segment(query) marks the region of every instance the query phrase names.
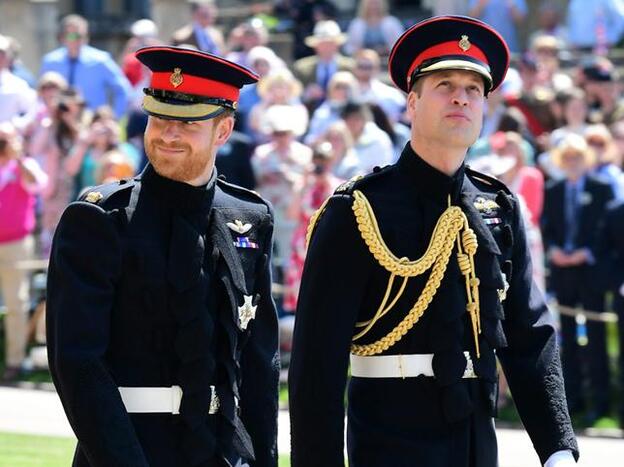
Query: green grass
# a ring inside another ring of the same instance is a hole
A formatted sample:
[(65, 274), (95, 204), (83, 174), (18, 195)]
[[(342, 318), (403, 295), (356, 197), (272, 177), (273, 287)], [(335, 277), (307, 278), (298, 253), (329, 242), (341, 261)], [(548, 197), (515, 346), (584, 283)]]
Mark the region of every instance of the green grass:
[(73, 457), (73, 453), (76, 443), (75, 439), (71, 438), (26, 435), (16, 434), (0, 433), (0, 467), (66, 467), (70, 465)]
[[(17, 434), (0, 433), (0, 467), (66, 467), (70, 465), (73, 457), (73, 453), (76, 443), (75, 439), (71, 438), (27, 435)], [(288, 456), (279, 456), (279, 467), (290, 467), (290, 462)]]

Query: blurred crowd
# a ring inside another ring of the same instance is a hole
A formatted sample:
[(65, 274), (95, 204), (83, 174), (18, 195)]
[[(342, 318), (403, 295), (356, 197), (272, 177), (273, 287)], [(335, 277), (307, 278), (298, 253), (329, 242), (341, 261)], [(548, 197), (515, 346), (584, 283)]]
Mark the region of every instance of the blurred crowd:
[[(331, 1), (291, 1), (277, 1), (272, 8), (227, 30), (220, 25), (218, 6), (212, 1), (190, 2), (189, 21), (167, 39), (151, 19), (135, 21), (123, 52), (119, 57), (89, 45), (89, 23), (73, 13), (59, 23), (59, 47), (43, 56), (36, 75), (19, 61), (19, 44), (10, 37), (0, 36), (0, 288), (5, 306), (5, 378), (12, 379), (25, 369), (28, 330), (30, 268), (18, 266), (30, 258), (46, 259), (55, 227), (66, 205), (88, 187), (139, 174), (146, 162), (142, 136), (148, 118), (141, 109), (142, 90), (149, 84), (150, 76), (133, 54), (145, 45), (174, 44), (219, 54), (256, 71), (261, 81), (242, 90), (234, 134), (216, 157), (217, 170), (231, 182), (256, 190), (273, 204), (275, 211), (275, 294), (283, 325), (282, 345), (287, 352), (306, 247), (305, 236), (309, 218), (341, 182), (394, 162), (411, 136), (405, 115), (405, 95), (390, 83), (385, 68), (391, 46), (409, 24), (392, 15), (386, 0), (360, 0), (355, 17), (345, 20)], [(488, 97), (482, 134), (468, 155), (468, 164), (503, 180), (521, 199), (533, 260), (533, 276), (545, 292), (560, 304), (561, 341), (568, 402), (573, 415), (584, 415), (590, 423), (618, 411), (624, 421), (624, 357), (615, 372), (608, 361), (606, 327), (602, 312), (612, 309), (619, 314), (619, 347), (624, 343), (624, 230), (624, 103), (618, 53), (624, 37), (624, 0), (570, 0), (563, 11), (556, 2), (540, 2), (537, 25), (524, 44), (520, 38), (528, 12), (525, 0), (430, 1), (432, 13), (460, 13), (480, 18), (497, 28), (507, 41), (515, 59), (502, 87)], [(292, 56), (280, 56), (271, 46), (272, 34), (278, 30), (292, 36)]]

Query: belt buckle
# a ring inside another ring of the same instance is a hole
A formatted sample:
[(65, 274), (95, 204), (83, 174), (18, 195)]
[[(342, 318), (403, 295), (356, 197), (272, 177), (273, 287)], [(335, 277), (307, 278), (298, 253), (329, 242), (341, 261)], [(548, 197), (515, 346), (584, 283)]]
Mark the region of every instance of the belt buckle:
[(469, 352), (465, 350), (464, 354), (466, 361), (466, 366), (462, 378), (477, 378), (477, 376), (474, 370), (474, 366)]

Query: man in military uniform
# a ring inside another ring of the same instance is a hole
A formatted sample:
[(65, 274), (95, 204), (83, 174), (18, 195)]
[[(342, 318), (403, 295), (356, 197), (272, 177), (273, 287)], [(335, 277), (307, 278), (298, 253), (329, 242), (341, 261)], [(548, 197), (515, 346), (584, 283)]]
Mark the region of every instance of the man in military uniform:
[(349, 364), (347, 450), (351, 467), (497, 467), (497, 450), (493, 418), (496, 414), (497, 356), (503, 366), (521, 416), (542, 463), (549, 467), (573, 465), (579, 453), (567, 410), (553, 320), (532, 280), (529, 253), (517, 200), (503, 184), (464, 166), (466, 151), (479, 135), (485, 96), (500, 84), (508, 67), (509, 52), (501, 36), (489, 26), (472, 18), (447, 16), (429, 19), (412, 27), (399, 38), (389, 58), (389, 70), (394, 83), (407, 94), (407, 107), (411, 120), (411, 137), (397, 163), (340, 187), (313, 220), (297, 311), (289, 383), (293, 467), (343, 467), (344, 394)]
[(216, 150), (226, 142), (233, 128), (233, 114), (241, 87), (258, 79), (251, 71), (216, 56), (182, 48), (158, 46), (138, 50), (137, 58), (154, 72), (142, 106), (149, 116), (144, 142), (150, 163), (138, 178), (93, 188), (66, 209), (56, 231), (50, 261), (48, 292), (48, 323), (49, 362), (53, 379), (78, 441), (73, 465), (103, 467), (276, 466), (278, 357), (277, 318), (271, 295), (270, 255), (273, 225), (271, 208), (255, 193), (224, 182), (213, 170)]

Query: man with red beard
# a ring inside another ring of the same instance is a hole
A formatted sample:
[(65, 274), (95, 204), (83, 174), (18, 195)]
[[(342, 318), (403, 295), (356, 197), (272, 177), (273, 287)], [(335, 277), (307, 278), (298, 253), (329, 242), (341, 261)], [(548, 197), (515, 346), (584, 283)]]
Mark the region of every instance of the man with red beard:
[(276, 466), (278, 357), (277, 318), (270, 292), (270, 262), (273, 222), (271, 207), (255, 193), (218, 179), (214, 165), (215, 153), (230, 138), (240, 87), (258, 80), (251, 71), (214, 55), (181, 48), (158, 46), (137, 50), (137, 58), (152, 71), (151, 86), (145, 89), (143, 108), (150, 115), (145, 135), (145, 147), (150, 163), (137, 178), (88, 189), (79, 200), (68, 206), (57, 228), (50, 260), (48, 291), (48, 335), (50, 372), (78, 441), (73, 466), (259, 466)]

